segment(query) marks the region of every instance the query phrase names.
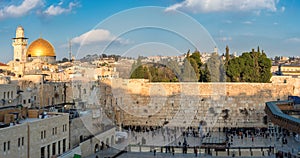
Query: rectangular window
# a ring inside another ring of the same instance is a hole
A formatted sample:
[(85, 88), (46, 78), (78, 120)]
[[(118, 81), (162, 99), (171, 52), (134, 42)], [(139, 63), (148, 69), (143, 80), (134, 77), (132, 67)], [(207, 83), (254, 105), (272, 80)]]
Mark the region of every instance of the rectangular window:
[(56, 155), (56, 143), (53, 143), (52, 146), (52, 155)]
[(3, 99), (7, 98), (6, 97), (6, 92), (4, 92)]
[(26, 100), (24, 98), (23, 103), (24, 104), (26, 104)]
[(10, 141), (8, 141), (7, 144), (7, 149), (9, 152), (10, 148)]
[(52, 135), (54, 135), (54, 127), (52, 130)]
[(43, 139), (43, 131), (41, 131), (41, 139)]
[(46, 138), (46, 130), (44, 130), (44, 138)]
[(57, 127), (55, 127), (55, 134), (57, 134)]
[(22, 146), (24, 146), (24, 137), (22, 137)]
[(21, 142), (21, 138), (18, 138), (18, 147), (20, 147)]
[(50, 145), (48, 145), (47, 148), (47, 158), (50, 158)]
[(60, 150), (61, 146), (61, 141), (58, 141), (58, 154), (61, 154), (61, 148)]
[(45, 158), (45, 147), (42, 147), (41, 150), (41, 158)]
[(28, 99), (28, 103), (31, 103), (31, 99)]
[(66, 139), (63, 139), (63, 154), (66, 150)]
[(5, 153), (6, 150), (6, 142), (3, 143), (3, 149)]
[(11, 97), (13, 100), (13, 91), (11, 91)]

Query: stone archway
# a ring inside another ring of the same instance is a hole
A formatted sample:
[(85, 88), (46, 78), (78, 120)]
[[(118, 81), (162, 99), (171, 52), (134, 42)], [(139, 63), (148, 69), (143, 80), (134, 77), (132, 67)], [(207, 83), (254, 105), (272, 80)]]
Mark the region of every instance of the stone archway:
[(95, 144), (94, 153), (97, 153), (99, 150), (99, 144), (97, 144), (99, 143)]

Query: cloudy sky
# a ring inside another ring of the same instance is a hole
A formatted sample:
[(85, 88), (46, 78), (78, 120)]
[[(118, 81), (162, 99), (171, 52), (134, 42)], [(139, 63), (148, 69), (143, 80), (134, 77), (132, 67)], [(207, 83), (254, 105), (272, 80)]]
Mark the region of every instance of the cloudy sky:
[(99, 1), (81, 0), (0, 0), (0, 50), (3, 55), (0, 56), (0, 61), (6, 63), (13, 58), (13, 49), (11, 45), (11, 40), (15, 35), (15, 28), (20, 25), (25, 28), (25, 36), (29, 39), (29, 43), (41, 37), (51, 42), (55, 48), (58, 60), (68, 55), (68, 40), (72, 40), (72, 52), (78, 58), (88, 54), (119, 54), (125, 56), (148, 55), (176, 55), (184, 53), (189, 49), (197, 49), (203, 52), (210, 52), (217, 46), (220, 54), (224, 52), (226, 45), (229, 45), (231, 53), (235, 52), (239, 54), (259, 46), (270, 56), (300, 56), (300, 0), (294, 0), (150, 0), (103, 0)]

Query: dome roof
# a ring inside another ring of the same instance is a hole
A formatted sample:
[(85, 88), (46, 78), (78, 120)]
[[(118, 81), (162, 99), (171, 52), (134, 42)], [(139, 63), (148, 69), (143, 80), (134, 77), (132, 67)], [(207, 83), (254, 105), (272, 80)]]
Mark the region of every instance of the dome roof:
[(27, 52), (27, 56), (30, 57), (39, 57), (52, 56), (50, 57), (56, 56), (54, 48), (51, 43), (44, 39), (40, 38), (36, 40), (31, 43), (28, 48)]

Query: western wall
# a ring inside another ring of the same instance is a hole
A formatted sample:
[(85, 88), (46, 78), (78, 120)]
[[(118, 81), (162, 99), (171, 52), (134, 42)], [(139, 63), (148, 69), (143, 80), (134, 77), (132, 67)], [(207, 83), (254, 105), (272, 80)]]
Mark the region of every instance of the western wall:
[(264, 111), (265, 106), (265, 102), (275, 100), (286, 100), (289, 95), (300, 95), (299, 91), (300, 87), (299, 78), (289, 77), (283, 80), (282, 78), (272, 80), (272, 83), (201, 83), (188, 82), (180, 83), (151, 83), (147, 80), (139, 79), (117, 79), (104, 81), (100, 87), (100, 91), (101, 97), (100, 102), (105, 105), (106, 111), (110, 111), (109, 116), (116, 119), (116, 123), (124, 125), (155, 126), (162, 126), (199, 127), (200, 122), (206, 130), (214, 130), (226, 127), (267, 127), (267, 122), (266, 115)]

